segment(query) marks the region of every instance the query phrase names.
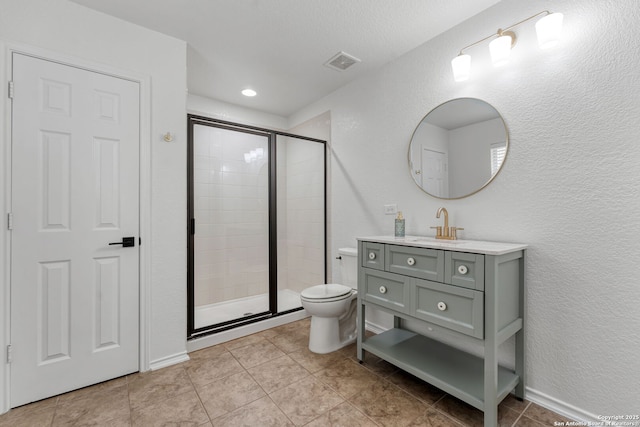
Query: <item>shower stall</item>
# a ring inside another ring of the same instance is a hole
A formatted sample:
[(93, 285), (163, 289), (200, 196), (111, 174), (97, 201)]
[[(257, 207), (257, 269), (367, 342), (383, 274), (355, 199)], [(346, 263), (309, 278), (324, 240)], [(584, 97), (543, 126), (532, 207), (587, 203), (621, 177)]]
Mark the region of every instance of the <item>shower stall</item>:
[(299, 294), (306, 287), (326, 282), (326, 163), (325, 141), (193, 115), (188, 115), (189, 178), (188, 183), (189, 250), (188, 258), (188, 338), (195, 338), (302, 309)]

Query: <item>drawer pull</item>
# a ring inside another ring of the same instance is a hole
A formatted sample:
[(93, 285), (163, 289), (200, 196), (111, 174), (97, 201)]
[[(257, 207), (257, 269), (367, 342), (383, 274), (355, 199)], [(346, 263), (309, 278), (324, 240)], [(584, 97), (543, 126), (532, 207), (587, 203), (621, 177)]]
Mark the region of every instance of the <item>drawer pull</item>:
[(410, 266), (416, 265), (415, 264), (416, 262), (414, 258), (413, 257), (409, 257), (407, 260), (407, 264)]
[(387, 288), (384, 286), (380, 286), (379, 291), (381, 294), (385, 294), (387, 292)]
[(468, 272), (468, 268), (464, 265), (460, 265), (457, 270), (462, 275), (466, 275)]
[(376, 258), (376, 254), (374, 252), (370, 252), (368, 255), (368, 256), (370, 260), (374, 260)]
[(437, 306), (440, 311), (445, 311), (447, 309), (447, 305), (443, 302), (438, 302)]

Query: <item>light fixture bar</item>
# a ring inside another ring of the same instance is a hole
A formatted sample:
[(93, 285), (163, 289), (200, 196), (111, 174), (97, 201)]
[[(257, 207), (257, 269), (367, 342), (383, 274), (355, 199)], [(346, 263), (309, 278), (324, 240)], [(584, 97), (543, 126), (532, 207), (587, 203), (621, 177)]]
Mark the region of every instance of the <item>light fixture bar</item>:
[[(518, 22), (502, 29), (498, 29), (497, 32), (492, 34), (461, 49), (459, 53), (461, 56), (465, 50), (476, 45), (492, 38), (496, 38), (502, 36), (502, 34), (521, 24), (526, 22), (541, 15), (549, 15), (553, 13), (547, 10), (545, 10), (540, 12)], [(508, 34), (510, 35), (513, 34), (512, 38), (515, 42), (515, 33)]]
[(539, 47), (543, 49), (555, 46), (558, 42), (562, 27), (563, 14), (559, 13), (553, 13), (547, 10), (544, 10), (508, 26), (503, 29), (499, 28), (497, 32), (481, 39), (462, 48), (459, 52), (458, 56), (453, 59), (451, 63), (455, 81), (463, 81), (468, 79), (470, 75), (471, 62), (471, 58), (465, 51), (475, 46), (488, 40), (493, 39), (489, 44), (492, 62), (497, 67), (503, 65), (508, 62), (512, 48), (516, 45), (517, 38), (516, 34), (512, 29), (528, 21), (538, 17), (544, 16), (535, 24)]

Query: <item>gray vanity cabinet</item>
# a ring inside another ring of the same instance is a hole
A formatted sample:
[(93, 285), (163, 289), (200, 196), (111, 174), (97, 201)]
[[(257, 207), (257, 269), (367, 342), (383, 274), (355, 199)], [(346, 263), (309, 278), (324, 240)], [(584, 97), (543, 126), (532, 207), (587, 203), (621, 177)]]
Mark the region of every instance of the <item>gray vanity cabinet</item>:
[[(360, 361), (364, 360), (366, 350), (485, 412), (485, 426), (497, 426), (497, 405), (513, 390), (517, 398), (524, 398), (525, 377), (524, 330), (525, 316), (524, 261), (526, 245), (473, 242), (456, 244), (435, 242), (423, 244), (413, 242), (409, 239), (399, 241), (384, 237), (359, 238), (358, 301), (358, 325), (357, 356)], [(484, 357), (480, 358), (434, 339), (403, 328), (403, 321), (409, 319), (421, 322), (426, 330), (434, 332), (433, 337), (444, 331), (461, 343), (470, 342), (480, 343), (484, 348)], [(394, 328), (372, 337), (365, 337), (365, 317), (368, 307), (386, 311), (394, 316)], [(497, 364), (498, 346), (514, 335), (516, 348), (513, 370)]]

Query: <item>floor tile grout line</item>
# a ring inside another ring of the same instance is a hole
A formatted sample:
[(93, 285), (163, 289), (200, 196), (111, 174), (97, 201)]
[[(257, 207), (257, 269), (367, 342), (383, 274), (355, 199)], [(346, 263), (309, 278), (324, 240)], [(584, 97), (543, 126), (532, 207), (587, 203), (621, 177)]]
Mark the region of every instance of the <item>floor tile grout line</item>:
[[(466, 424), (461, 420), (460, 420), (452, 414), (450, 414), (434, 406), (439, 402), (451, 394), (442, 391), (443, 395), (438, 399), (432, 403), (428, 403), (420, 398), (419, 396), (415, 395), (412, 391), (390, 381), (389, 378), (400, 370), (402, 369), (398, 368), (392, 373), (386, 376), (386, 377), (373, 370), (364, 365), (364, 363), (358, 363), (366, 369), (367, 369), (374, 374), (394, 385), (405, 393), (437, 411), (458, 423), (462, 425)], [(516, 421), (519, 420), (531, 403), (530, 401), (525, 408), (518, 415)], [(515, 421), (512, 425), (512, 427), (515, 426)], [(512, 410), (514, 408), (508, 408)], [(347, 358), (350, 360), (352, 358)]]
[[(256, 383), (260, 386), (264, 393), (268, 395), (272, 393), (274, 393), (299, 382), (309, 377), (309, 376), (314, 377), (314, 375), (296, 361), (288, 356), (289, 355), (284, 355), (286, 356), (301, 367), (303, 369), (308, 373), (307, 377), (302, 378), (291, 383), (276, 390), (269, 392), (266, 391), (255, 377), (247, 370), (247, 372)], [(262, 365), (257, 365), (260, 366)]]
[[(435, 408), (435, 402), (434, 404), (431, 408), (436, 411), (447, 419), (451, 420), (456, 423), (462, 426), (466, 426), (468, 425), (461, 420), (451, 414), (450, 414), (439, 408)], [(442, 399), (446, 396), (444, 396), (440, 399)]]
[[(185, 372), (189, 381), (204, 412), (207, 417), (208, 421), (212, 424), (213, 421), (203, 402), (199, 392), (198, 393), (198, 388), (197, 388), (188, 372), (188, 371), (185, 366)], [(131, 422), (131, 425), (133, 425), (133, 422)], [(203, 422), (201, 425), (204, 424)]]
[(276, 407), (287, 419), (294, 427), (296, 425), (286, 412), (277, 404), (270, 394), (267, 394), (267, 396)]
[[(209, 415), (205, 407), (205, 411), (211, 423), (216, 419), (226, 416), (226, 415), (254, 402), (265, 397), (269, 397), (269, 398), (278, 409), (295, 425), (286, 414), (276, 403), (267, 392), (264, 388), (249, 371), (249, 369), (253, 369), (271, 361), (276, 359), (265, 360), (264, 363), (248, 368), (243, 365), (232, 352), (231, 350), (236, 350), (250, 346), (254, 344), (249, 344), (249, 345), (232, 349), (227, 348), (229, 347), (224, 346), (224, 350), (229, 353), (240, 366), (242, 368), (243, 372), (250, 376), (254, 382), (258, 385), (264, 394), (265, 395), (246, 403), (230, 412), (223, 414), (218, 417), (212, 419)], [(210, 384), (221, 379), (227, 378), (238, 373), (237, 371), (235, 374), (231, 374), (222, 378), (218, 378), (208, 384)], [(298, 363), (298, 362), (290, 358), (287, 354), (283, 352), (283, 356), (279, 356), (278, 358), (288, 356), (293, 362)], [(270, 342), (267, 338), (263, 338), (265, 341)], [(202, 401), (198, 393), (198, 396), (202, 404)], [(305, 369), (306, 372), (310, 372), (309, 371)], [(206, 384), (202, 386), (209, 385)], [(197, 392), (197, 387), (195, 387)], [(274, 346), (276, 345), (272, 343)], [(301, 366), (303, 369), (305, 368)]]
[[(271, 395), (276, 392), (290, 386), (298, 383), (310, 377), (314, 380), (318, 381), (322, 384), (327, 387), (343, 400), (337, 404), (318, 415), (314, 418), (305, 424), (306, 425), (321, 417), (334, 409), (338, 406), (342, 404), (347, 403), (359, 412), (363, 414), (366, 418), (371, 420), (374, 424), (379, 425), (372, 420), (361, 411), (341, 393), (329, 384), (324, 381), (316, 376), (316, 374), (328, 368), (321, 369), (315, 373), (311, 373), (310, 371), (293, 359), (288, 357), (304, 369), (309, 375), (286, 386), (267, 394), (278, 408), (278, 409), (286, 415), (286, 413), (273, 399)], [(288, 419), (295, 425), (291, 419), (287, 416)], [(345, 357), (341, 359), (349, 359)]]
[(512, 425), (512, 427), (515, 427), (523, 416), (524, 416), (524, 414), (531, 404), (531, 402), (528, 402), (524, 409), (520, 412), (519, 416), (518, 416)]

